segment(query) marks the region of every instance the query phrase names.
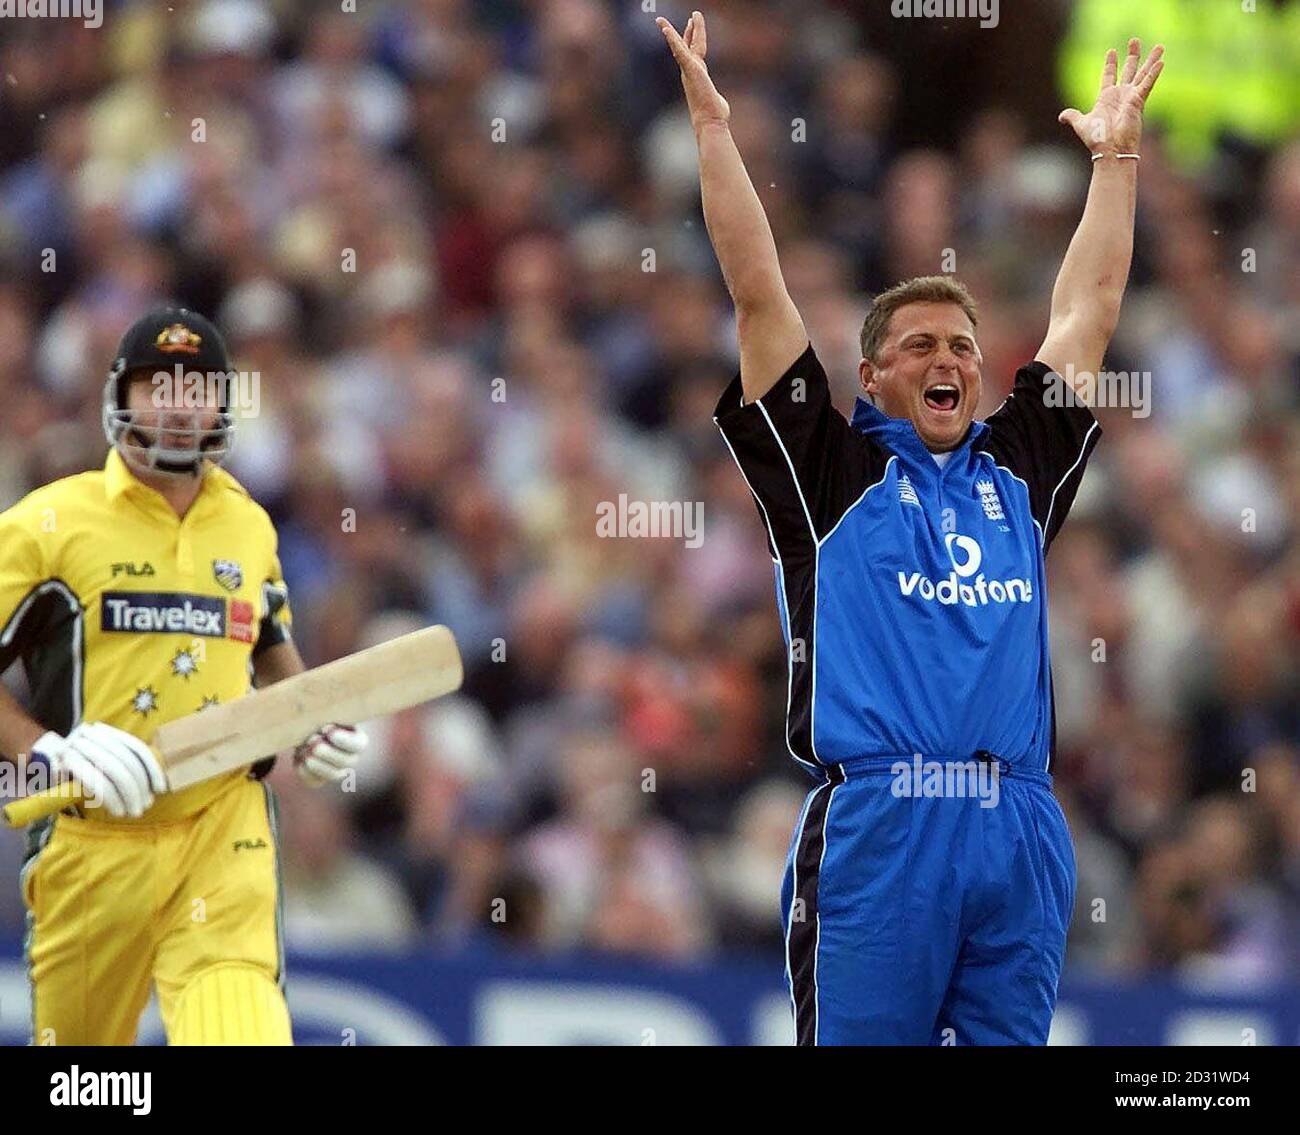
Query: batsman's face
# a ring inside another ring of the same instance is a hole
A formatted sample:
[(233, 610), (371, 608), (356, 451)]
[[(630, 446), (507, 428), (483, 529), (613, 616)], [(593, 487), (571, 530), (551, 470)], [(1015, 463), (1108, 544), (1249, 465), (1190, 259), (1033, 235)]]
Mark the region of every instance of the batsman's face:
[(887, 416), (911, 419), (921, 440), (933, 453), (954, 449), (964, 438), (981, 396), (981, 357), (970, 320), (960, 305), (940, 302), (918, 302), (902, 306), (893, 313), (885, 339), (874, 362), (864, 359), (860, 365), (861, 386)]
[(140, 433), (150, 443), (157, 442), (167, 449), (187, 449), (196, 446), (204, 433), (218, 426), (219, 410), (215, 397), (202, 392), (202, 402), (196, 406), (192, 390), (187, 398), (185, 391), (176, 389), (173, 383), (157, 381), (145, 374), (132, 379), (127, 390), (126, 408), (132, 411), (132, 429)]

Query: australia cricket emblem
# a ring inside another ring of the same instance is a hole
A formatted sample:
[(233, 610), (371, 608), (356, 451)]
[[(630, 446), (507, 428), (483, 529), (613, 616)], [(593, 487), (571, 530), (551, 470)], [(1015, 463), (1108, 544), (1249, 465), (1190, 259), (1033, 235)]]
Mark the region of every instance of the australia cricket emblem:
[(182, 323), (174, 323), (160, 332), (155, 340), (155, 344), (159, 351), (166, 353), (176, 353), (197, 354), (203, 338), (192, 331)]
[(242, 569), (239, 563), (233, 560), (215, 559), (213, 563), (214, 576), (220, 585), (227, 590), (233, 592), (239, 589), (243, 581)]

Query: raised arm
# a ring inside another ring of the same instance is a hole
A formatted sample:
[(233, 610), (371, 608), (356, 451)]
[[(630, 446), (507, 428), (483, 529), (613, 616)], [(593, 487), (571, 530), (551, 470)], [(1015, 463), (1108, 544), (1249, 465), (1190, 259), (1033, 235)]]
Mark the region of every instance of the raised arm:
[(784, 285), (773, 235), (760, 200), (749, 177), (729, 129), (729, 107), (712, 82), (705, 61), (707, 43), (704, 17), (696, 10), (681, 35), (662, 17), (656, 20), (680, 68), (690, 116), (698, 144), (703, 209), (706, 226), (737, 313), (741, 378), (745, 402), (753, 402), (767, 392), (806, 349), (808, 340), (802, 320)]
[(1048, 333), (1036, 357), (1071, 383), (1088, 402), (1093, 388), (1086, 377), (1096, 375), (1118, 320), (1132, 255), (1138, 162), (1136, 156), (1141, 138), (1143, 105), (1162, 69), (1163, 47), (1157, 45), (1139, 67), (1140, 42), (1131, 38), (1124, 68), (1117, 83), (1117, 56), (1114, 50), (1107, 52), (1098, 99), (1088, 115), (1072, 108), (1062, 112), (1058, 121), (1070, 125), (1094, 156), (1092, 178), (1083, 217), (1069, 246), (1053, 290)]

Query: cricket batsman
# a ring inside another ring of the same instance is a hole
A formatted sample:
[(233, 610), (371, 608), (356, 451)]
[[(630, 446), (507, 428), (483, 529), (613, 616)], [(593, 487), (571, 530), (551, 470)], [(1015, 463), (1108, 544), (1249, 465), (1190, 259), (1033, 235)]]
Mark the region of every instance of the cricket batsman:
[(1122, 69), (1109, 51), (1095, 107), (1060, 115), (1091, 151), (1092, 177), (1084, 213), (1055, 282), (1047, 334), (1034, 360), (1018, 369), (1010, 396), (985, 421), (973, 421), (982, 381), (975, 303), (961, 284), (943, 275), (908, 280), (874, 298), (861, 332), (860, 397), (850, 423), (833, 408), (826, 377), (784, 283), (770, 226), (729, 131), (729, 107), (707, 74), (705, 21), (696, 11), (681, 36), (663, 18), (657, 21), (679, 66), (698, 146), (704, 216), (738, 319), (740, 374), (722, 396), (715, 417), (766, 524), (789, 663), (786, 738), (791, 755), (816, 778), (793, 835), (783, 888), (787, 971), (799, 1044), (1044, 1044), (1053, 1014), (1077, 878), (1070, 835), (1051, 788), (1054, 716), (1048, 646), (1044, 558), (1070, 507), (1101, 431), (1086, 401), (1119, 314), (1131, 258), (1142, 109), (1162, 67), (1158, 45), (1143, 63), (1132, 39)]
[[(247, 692), (301, 672), (272, 521), (220, 463), (229, 451), (234, 425), (231, 366), (222, 337), (207, 319), (182, 307), (143, 315), (125, 334), (103, 388), (103, 421), (110, 448), (104, 468), (65, 478), (36, 490), (0, 516), (0, 671), (21, 656), (31, 693), (27, 709), (0, 686), (0, 748), (32, 790), (76, 779), (87, 789), (87, 801), (30, 827), (21, 883), (28, 914), (26, 953), (33, 998), (33, 1044), (128, 1045), (155, 985), (168, 1042), (185, 1045), (287, 1045), (293, 1043), (283, 987), (275, 817), (270, 790), (261, 783), (271, 760), (171, 793), (149, 741), (159, 725)], [(330, 725), (293, 752), (300, 775), (314, 785), (341, 779), (367, 742), (360, 730)]]

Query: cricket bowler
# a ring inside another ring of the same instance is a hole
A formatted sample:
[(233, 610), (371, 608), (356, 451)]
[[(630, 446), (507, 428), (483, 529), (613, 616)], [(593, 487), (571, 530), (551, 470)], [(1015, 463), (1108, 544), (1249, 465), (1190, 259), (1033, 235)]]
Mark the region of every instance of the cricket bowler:
[(874, 298), (861, 333), (860, 397), (850, 423), (833, 408), (825, 374), (784, 284), (770, 227), (729, 130), (729, 108), (707, 74), (705, 21), (697, 11), (681, 35), (658, 19), (681, 73), (698, 146), (704, 218), (737, 314), (741, 373), (719, 400), (715, 419), (754, 497), (767, 532), (789, 665), (786, 738), (791, 755), (816, 778), (793, 835), (783, 888), (787, 973), (799, 1044), (1044, 1044), (1053, 1015), (1077, 877), (1070, 834), (1051, 789), (1054, 720), (1043, 559), (1065, 519), (1100, 433), (1088, 392), (1116, 324), (1131, 260), (1142, 109), (1162, 67), (1159, 45), (1141, 62), (1139, 42), (1131, 40), (1121, 73), (1114, 50), (1105, 59), (1099, 97), (1089, 114), (1067, 109), (1059, 116), (1091, 150), (1092, 180), (1084, 213), (1055, 282), (1046, 337), (1033, 360), (1018, 369), (1011, 394), (985, 421), (972, 421), (982, 388), (975, 305), (962, 285), (944, 275), (909, 280)]
[[(130, 1045), (154, 985), (169, 1044), (287, 1045), (293, 1043), (283, 988), (275, 818), (270, 790), (262, 782), (271, 760), (171, 793), (149, 740), (161, 724), (244, 694), (302, 671), (271, 519), (221, 465), (236, 425), (230, 398), (233, 374), (222, 337), (208, 319), (183, 308), (165, 308), (143, 316), (126, 332), (103, 388), (103, 422), (110, 448), (103, 468), (58, 480), (28, 495), (0, 516), (0, 670), (22, 658), (30, 692), (29, 709), (0, 686), (0, 748), (32, 790), (78, 779), (88, 799), (30, 827), (21, 881), (29, 921), (25, 945), (33, 1002), (33, 1044)], [(360, 730), (332, 725), (305, 740), (293, 753), (298, 773), (313, 785), (341, 780), (367, 742)]]

